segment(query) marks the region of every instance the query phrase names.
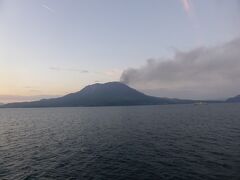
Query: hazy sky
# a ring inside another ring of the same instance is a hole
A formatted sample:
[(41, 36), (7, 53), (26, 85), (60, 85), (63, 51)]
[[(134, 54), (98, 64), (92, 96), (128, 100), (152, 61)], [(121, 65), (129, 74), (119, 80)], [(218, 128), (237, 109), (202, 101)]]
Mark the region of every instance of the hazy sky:
[[(200, 47), (204, 47), (210, 51), (218, 46), (225, 47), (227, 42), (233, 41), (240, 37), (240, 0), (234, 0), (20, 0), (0, 0), (0, 102), (8, 102), (16, 100), (24, 100), (24, 96), (36, 97), (60, 95), (79, 90), (86, 85), (97, 82), (118, 81), (123, 71), (125, 72), (130, 68), (138, 69), (145, 65), (147, 58), (155, 59), (157, 64), (173, 60), (176, 52), (188, 52)], [(162, 82), (154, 77), (151, 82), (156, 84), (144, 88), (144, 77), (141, 82), (141, 90), (157, 95), (169, 95), (179, 97), (186, 97), (182, 90), (164, 88)], [(196, 94), (191, 94), (191, 98), (195, 96), (201, 98), (207, 97), (206, 93)], [(232, 94), (230, 93), (219, 93), (216, 98)], [(170, 94), (165, 92), (161, 94), (161, 89), (169, 89)], [(235, 58), (240, 59), (237, 54)], [(174, 79), (172, 83), (178, 80)]]

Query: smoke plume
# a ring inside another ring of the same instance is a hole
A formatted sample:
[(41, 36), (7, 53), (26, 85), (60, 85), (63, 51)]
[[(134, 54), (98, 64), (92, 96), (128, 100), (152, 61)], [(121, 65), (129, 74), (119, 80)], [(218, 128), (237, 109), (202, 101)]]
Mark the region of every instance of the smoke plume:
[(161, 96), (165, 96), (183, 98), (208, 99), (217, 99), (240, 94), (240, 38), (239, 38), (216, 47), (202, 47), (191, 50), (187, 52), (176, 52), (173, 58), (169, 59), (153, 59), (147, 60), (146, 64), (139, 68), (130, 68), (123, 71), (120, 80), (125, 83), (140, 89), (149, 94)]

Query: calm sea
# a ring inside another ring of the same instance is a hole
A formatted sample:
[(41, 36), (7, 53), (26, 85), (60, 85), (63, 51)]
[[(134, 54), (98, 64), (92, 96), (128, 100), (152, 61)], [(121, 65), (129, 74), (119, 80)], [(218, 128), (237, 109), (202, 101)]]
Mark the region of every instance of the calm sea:
[(0, 109), (0, 179), (72, 179), (101, 179), (106, 180), (110, 179), (119, 180), (134, 179), (138, 180), (173, 179), (214, 179), (218, 180), (223, 179), (240, 179), (240, 104), (210, 104), (208, 105), (176, 105), (154, 106), (122, 107), (71, 108), (14, 109)]

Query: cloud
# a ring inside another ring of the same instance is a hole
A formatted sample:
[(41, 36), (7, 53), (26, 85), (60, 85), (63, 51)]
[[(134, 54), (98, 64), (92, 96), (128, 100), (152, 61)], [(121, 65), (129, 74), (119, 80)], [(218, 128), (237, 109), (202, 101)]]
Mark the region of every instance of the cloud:
[(196, 42), (198, 45), (202, 45), (205, 40), (204, 39), (203, 32), (201, 26), (201, 24), (199, 22), (197, 15), (196, 15), (194, 6), (193, 1), (189, 0), (180, 0), (182, 4), (183, 8), (189, 19), (192, 27), (192, 31), (193, 30), (196, 37)]
[(153, 59), (147, 60), (146, 64), (139, 68), (130, 68), (123, 71), (120, 80), (125, 83), (132, 85), (149, 93), (161, 96), (168, 96), (182, 98), (196, 98), (205, 99), (209, 98), (213, 99), (226, 97), (238, 94), (240, 94), (240, 38), (239, 38), (215, 47), (201, 47), (185, 52), (176, 52), (173, 58), (167, 59)]
[(47, 10), (52, 13), (55, 13), (55, 10), (51, 8), (47, 5), (45, 4), (40, 5)]
[(191, 9), (190, 1), (188, 0), (181, 0), (181, 1), (183, 5), (183, 7), (186, 13), (189, 14)]
[(30, 92), (38, 92), (38, 93), (42, 91), (37, 87), (35, 86), (25, 86), (24, 88), (28, 90)]
[(72, 68), (63, 68), (55, 67), (51, 67), (48, 69), (55, 71), (69, 71), (83, 73), (89, 73), (89, 71), (87, 70)]

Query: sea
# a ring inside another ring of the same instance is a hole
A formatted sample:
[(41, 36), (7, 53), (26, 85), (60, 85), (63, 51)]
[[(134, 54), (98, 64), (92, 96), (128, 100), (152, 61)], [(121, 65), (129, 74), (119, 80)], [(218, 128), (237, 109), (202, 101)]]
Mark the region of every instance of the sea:
[(102, 107), (51, 108), (7, 109), (0, 109), (0, 180), (29, 180), (33, 179), (54, 180), (72, 180), (76, 179), (85, 180), (156, 180), (160, 179), (195, 180), (240, 180), (240, 104), (203, 104), (201, 105), (170, 105), (148, 106)]

